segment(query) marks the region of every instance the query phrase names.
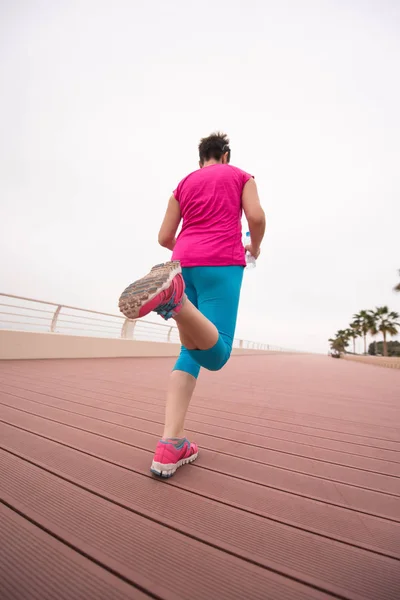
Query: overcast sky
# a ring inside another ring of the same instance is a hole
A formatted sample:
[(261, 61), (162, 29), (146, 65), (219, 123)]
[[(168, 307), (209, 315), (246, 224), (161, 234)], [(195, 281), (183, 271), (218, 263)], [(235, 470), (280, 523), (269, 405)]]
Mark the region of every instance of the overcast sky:
[(155, 263), (168, 259), (169, 253), (157, 246), (157, 232), (170, 194), (181, 178), (196, 168), (198, 139), (220, 128), (231, 137), (232, 163), (254, 174), (267, 216), (267, 232), (257, 269), (246, 272), (236, 336), (306, 350), (327, 352), (327, 338), (346, 325), (354, 312), (384, 304), (400, 311), (400, 297), (392, 292), (400, 265), (400, 3), (395, 0), (279, 0), (220, 0), (197, 2), (189, 0), (102, 0), (0, 0), (0, 291), (116, 313), (120, 291)]

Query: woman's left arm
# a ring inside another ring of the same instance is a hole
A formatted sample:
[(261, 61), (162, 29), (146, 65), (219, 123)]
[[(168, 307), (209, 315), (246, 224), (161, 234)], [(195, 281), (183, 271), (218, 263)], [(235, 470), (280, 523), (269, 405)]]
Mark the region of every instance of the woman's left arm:
[(160, 245), (172, 251), (174, 248), (176, 241), (176, 234), (181, 218), (180, 205), (172, 194), (169, 200), (167, 209), (158, 236), (158, 241)]

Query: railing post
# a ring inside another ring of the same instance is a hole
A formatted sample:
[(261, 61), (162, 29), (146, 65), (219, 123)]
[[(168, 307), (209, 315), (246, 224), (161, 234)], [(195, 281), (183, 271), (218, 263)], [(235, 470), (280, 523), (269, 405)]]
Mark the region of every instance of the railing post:
[(133, 320), (126, 318), (123, 324), (121, 331), (121, 338), (125, 339), (130, 338), (134, 339), (134, 331), (136, 323), (136, 320)]
[(58, 317), (62, 307), (62, 305), (58, 305), (54, 313), (51, 324), (50, 329), (51, 332), (55, 332), (57, 324)]
[(239, 341), (239, 348), (241, 348), (242, 350), (243, 346), (243, 341), (241, 338)]
[(127, 336), (127, 327), (130, 319), (126, 318), (122, 326), (121, 333), (121, 338), (126, 338)]
[(174, 328), (174, 327), (171, 326), (169, 329), (167, 338), (167, 342), (170, 342), (171, 340), (171, 334)]

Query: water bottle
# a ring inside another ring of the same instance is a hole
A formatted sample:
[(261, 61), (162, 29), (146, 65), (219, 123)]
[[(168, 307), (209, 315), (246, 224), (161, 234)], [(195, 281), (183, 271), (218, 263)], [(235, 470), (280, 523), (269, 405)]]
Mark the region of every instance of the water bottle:
[[(251, 255), (249, 251), (246, 251), (245, 260), (246, 258), (246, 269), (252, 269), (256, 267), (256, 259)], [(244, 246), (250, 245), (251, 244), (250, 231), (245, 234), (244, 242)]]

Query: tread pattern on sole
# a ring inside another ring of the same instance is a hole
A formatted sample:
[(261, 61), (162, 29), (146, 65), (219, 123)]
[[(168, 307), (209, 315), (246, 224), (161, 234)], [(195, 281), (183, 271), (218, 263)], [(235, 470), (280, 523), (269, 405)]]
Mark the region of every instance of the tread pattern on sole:
[(119, 300), (119, 309), (128, 319), (137, 319), (141, 308), (148, 302), (152, 300), (156, 295), (167, 289), (175, 276), (181, 272), (180, 261), (171, 261), (169, 262), (155, 265), (147, 275), (129, 285), (122, 293)]

